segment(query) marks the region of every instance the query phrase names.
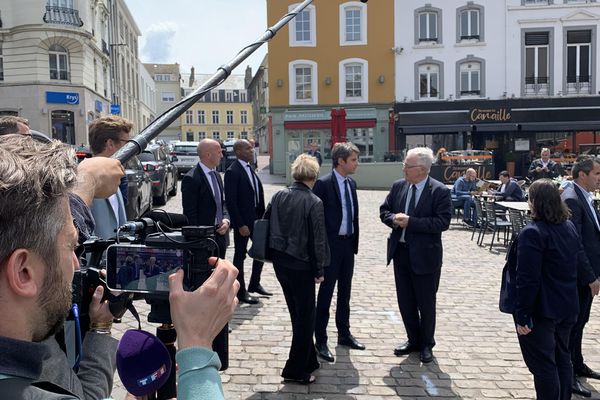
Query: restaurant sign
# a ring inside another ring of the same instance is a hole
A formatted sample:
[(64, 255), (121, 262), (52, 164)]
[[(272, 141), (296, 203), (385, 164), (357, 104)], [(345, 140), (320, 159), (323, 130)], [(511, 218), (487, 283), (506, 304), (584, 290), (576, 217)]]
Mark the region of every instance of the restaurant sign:
[(470, 111), (469, 116), (470, 122), (475, 123), (498, 122), (506, 122), (512, 120), (512, 116), (511, 109), (507, 108), (475, 108)]
[(430, 175), (435, 179), (444, 183), (452, 183), (465, 173), (468, 168), (473, 168), (477, 172), (477, 176), (481, 179), (493, 179), (494, 175), (494, 165), (492, 164), (479, 165), (475, 164), (465, 164), (463, 165), (432, 165), (430, 172)]

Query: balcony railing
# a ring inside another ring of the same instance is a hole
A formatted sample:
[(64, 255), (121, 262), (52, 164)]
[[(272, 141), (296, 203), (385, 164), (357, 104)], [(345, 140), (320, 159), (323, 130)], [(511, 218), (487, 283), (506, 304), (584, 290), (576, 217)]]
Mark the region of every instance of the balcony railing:
[(567, 76), (567, 94), (592, 94), (591, 79), (591, 75), (583, 75), (581, 76)]
[(525, 85), (524, 94), (527, 96), (545, 96), (549, 95), (549, 77), (525, 77)]
[(461, 96), (480, 96), (481, 93), (480, 90), (461, 90), (460, 93)]
[(474, 35), (461, 35), (460, 38), (462, 40), (471, 40), (475, 39), (478, 40), (480, 39), (480, 35), (476, 34)]
[(46, 6), (46, 12), (43, 17), (43, 21), (47, 23), (53, 23), (58, 24), (71, 25), (80, 27), (83, 26), (83, 22), (79, 16), (78, 10), (70, 8), (53, 6)]
[(436, 37), (430, 38), (424, 37), (420, 37), (419, 40), (419, 42), (438, 42), (438, 38)]

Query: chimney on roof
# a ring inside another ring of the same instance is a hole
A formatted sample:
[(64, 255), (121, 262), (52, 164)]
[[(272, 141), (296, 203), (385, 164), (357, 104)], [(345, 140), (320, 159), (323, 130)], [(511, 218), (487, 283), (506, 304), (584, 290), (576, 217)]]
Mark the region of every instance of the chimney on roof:
[(189, 79), (188, 87), (192, 88), (195, 80), (195, 69), (192, 65), (191, 70), (191, 71)]

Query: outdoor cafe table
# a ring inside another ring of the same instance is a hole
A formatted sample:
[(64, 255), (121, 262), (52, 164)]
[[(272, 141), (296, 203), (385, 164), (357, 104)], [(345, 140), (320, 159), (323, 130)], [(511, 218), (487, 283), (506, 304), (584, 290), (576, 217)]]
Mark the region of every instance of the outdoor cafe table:
[(504, 207), (508, 209), (512, 209), (517, 210), (522, 212), (526, 212), (530, 210), (528, 202), (523, 202), (525, 201), (519, 202), (501, 201), (497, 201), (496, 204)]

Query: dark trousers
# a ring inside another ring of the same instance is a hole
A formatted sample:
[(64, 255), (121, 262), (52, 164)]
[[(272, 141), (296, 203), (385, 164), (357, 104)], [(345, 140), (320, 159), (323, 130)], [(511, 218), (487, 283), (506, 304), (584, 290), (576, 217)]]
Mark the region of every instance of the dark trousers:
[(338, 283), (336, 310), (336, 325), (338, 332), (338, 336), (343, 337), (350, 334), (350, 327), (349, 323), (350, 309), (351, 285), (352, 281), (354, 265), (353, 237), (344, 238), (336, 237), (329, 237), (329, 243), (331, 255), (331, 262), (329, 266), (324, 269), (324, 282), (321, 283), (318, 294), (317, 301), (315, 332), (315, 338), (317, 343), (327, 343), (327, 327), (330, 315), (329, 311), (336, 282)]
[(533, 375), (537, 398), (539, 400), (564, 400), (571, 399), (573, 373), (568, 344), (570, 332), (574, 322), (572, 318), (561, 320), (556, 320), (540, 317), (533, 317), (533, 326), (531, 332), (527, 335), (519, 335), (518, 338), (524, 360), (528, 368)]
[(418, 275), (412, 271), (409, 250), (407, 244), (399, 243), (393, 258), (397, 300), (409, 342), (417, 347), (435, 346), (436, 302), (436, 294), (438, 289), (441, 270), (428, 274)]
[[(227, 244), (226, 236), (224, 235), (215, 234), (215, 242), (217, 243), (218, 247), (218, 254), (219, 258), (225, 259)], [(229, 236), (229, 232), (225, 234)]]
[(579, 304), (579, 313), (576, 322), (571, 331), (569, 342), (569, 348), (574, 371), (578, 371), (582, 369), (584, 365), (584, 359), (582, 353), (582, 345), (583, 331), (585, 326), (589, 320), (593, 297), (589, 286), (578, 286)]
[[(248, 242), (251, 236), (244, 237), (239, 233), (238, 229), (234, 229), (234, 253), (233, 264), (239, 270), (237, 278), (240, 284), (239, 294), (245, 293), (246, 289), (244, 275), (244, 261), (246, 257)], [(252, 273), (248, 287), (252, 288), (260, 284), (260, 278), (264, 262), (254, 260), (252, 266)]]
[(466, 220), (476, 221), (476, 212), (475, 208), (474, 201), (471, 195), (463, 195), (457, 196), (457, 200), (463, 207), (463, 219)]
[(313, 337), (315, 310), (315, 285), (313, 273), (309, 270), (297, 270), (288, 268), (274, 261), (274, 268), (276, 276), (281, 285), (290, 315), (292, 326), (292, 341), (288, 359), (281, 375), (285, 378), (298, 379), (305, 379), (315, 370), (319, 367)]

